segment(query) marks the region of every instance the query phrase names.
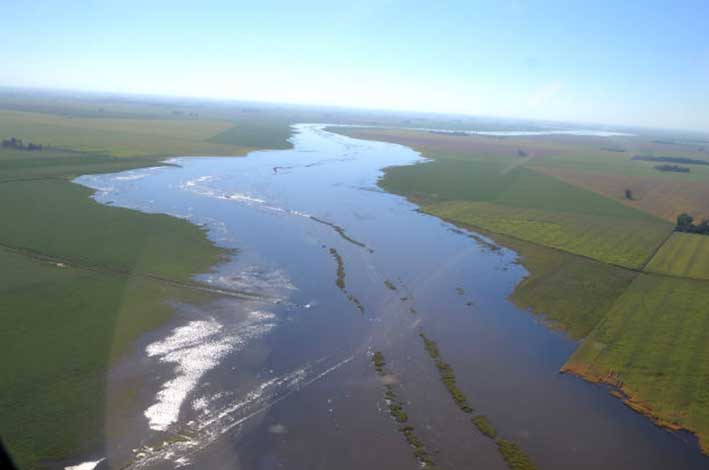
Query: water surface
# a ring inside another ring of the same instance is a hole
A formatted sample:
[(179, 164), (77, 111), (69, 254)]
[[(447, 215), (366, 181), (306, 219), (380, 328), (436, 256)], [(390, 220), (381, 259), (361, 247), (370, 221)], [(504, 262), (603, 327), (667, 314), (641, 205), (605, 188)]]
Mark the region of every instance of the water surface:
[[(692, 437), (662, 430), (609, 395), (605, 389), (557, 372), (577, 345), (506, 300), (526, 273), (509, 249), (491, 249), (490, 243), (423, 213), (401, 197), (382, 192), (376, 185), (382, 168), (424, 161), (418, 153), (399, 145), (357, 140), (327, 132), (320, 125), (298, 125), (292, 150), (251, 152), (246, 158), (179, 158), (170, 161), (174, 166), (79, 177), (76, 182), (97, 189), (95, 198), (102, 203), (177, 216), (205, 226), (214, 242), (239, 251), (231, 260), (198, 278), (214, 286), (257, 293), (262, 297), (249, 300), (225, 297), (196, 304), (174, 303), (178, 313), (170, 324), (146, 335), (110, 375), (106, 444), (100, 455), (85, 455), (83, 461), (101, 461), (97, 468), (175, 468), (312, 469), (413, 468), (418, 463), (385, 410), (384, 390), (370, 363), (371, 351), (382, 350), (413, 424), (440, 468), (505, 468), (492, 441), (481, 436), (450, 399), (418, 337), (421, 330), (437, 342), (445, 359), (454, 366), (460, 386), (478, 412), (489, 416), (501, 436), (518, 442), (542, 469), (708, 468)], [(135, 398), (126, 405), (127, 390)]]

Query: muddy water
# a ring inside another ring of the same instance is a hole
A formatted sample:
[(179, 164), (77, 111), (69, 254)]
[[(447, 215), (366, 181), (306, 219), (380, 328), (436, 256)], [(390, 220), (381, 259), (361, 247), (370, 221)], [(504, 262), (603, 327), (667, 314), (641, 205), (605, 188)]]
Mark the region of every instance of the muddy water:
[(437, 341), (445, 360), (454, 366), (460, 387), (476, 410), (490, 417), (501, 436), (518, 442), (542, 469), (588, 468), (706, 468), (708, 464), (689, 435), (665, 432), (612, 398), (605, 389), (557, 372), (576, 345), (505, 300), (526, 273), (510, 250), (493, 248), (433, 217), (416, 212), (414, 206), (399, 197), (381, 192), (375, 185), (383, 167), (421, 162), (419, 154), (403, 146), (356, 140), (326, 132), (318, 125), (299, 125), (292, 150), (255, 152), (244, 158), (183, 158), (171, 160), (176, 166), (80, 177), (77, 182), (98, 190), (95, 197), (102, 203), (183, 217), (205, 226), (211, 238), (221, 246), (238, 249), (238, 255), (199, 278), (217, 287), (260, 294), (252, 300), (223, 297), (197, 303), (174, 303), (178, 313), (169, 325), (145, 335), (134, 350), (110, 374), (105, 447), (93, 455), (77, 456), (77, 462), (102, 460), (96, 468), (175, 468), (311, 469), (414, 468), (418, 465), (398, 428), (385, 411), (384, 390), (370, 363), (371, 351), (382, 350), (413, 426), (440, 468), (505, 468), (492, 441), (482, 437), (449, 398), (417, 334), (422, 331)]

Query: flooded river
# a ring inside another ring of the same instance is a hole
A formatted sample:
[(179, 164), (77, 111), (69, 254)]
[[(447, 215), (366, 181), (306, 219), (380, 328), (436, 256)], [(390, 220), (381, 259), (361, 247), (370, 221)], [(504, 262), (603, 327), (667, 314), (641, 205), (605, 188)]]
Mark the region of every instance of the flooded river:
[(420, 154), (399, 145), (357, 140), (327, 132), (320, 125), (298, 125), (292, 150), (251, 152), (246, 158), (182, 158), (170, 160), (171, 166), (80, 177), (76, 182), (97, 190), (95, 197), (101, 203), (182, 217), (205, 227), (214, 243), (237, 251), (232, 258), (198, 279), (226, 292), (248, 292), (251, 297), (221, 295), (210, 301), (174, 303), (177, 314), (168, 325), (147, 334), (110, 373), (105, 446), (94, 455), (76, 456), (90, 468), (334, 469), (412, 469), (419, 465), (386, 409), (383, 386), (371, 365), (372, 351), (382, 351), (413, 426), (440, 468), (506, 469), (493, 441), (482, 436), (453, 402), (418, 337), (421, 330), (437, 342), (445, 360), (455, 368), (459, 386), (477, 411), (489, 417), (502, 437), (517, 442), (541, 469), (708, 468), (692, 436), (662, 430), (609, 395), (606, 389), (557, 372), (576, 345), (506, 299), (526, 274), (512, 252), (420, 212), (403, 198), (380, 191), (376, 184), (384, 167), (422, 162)]

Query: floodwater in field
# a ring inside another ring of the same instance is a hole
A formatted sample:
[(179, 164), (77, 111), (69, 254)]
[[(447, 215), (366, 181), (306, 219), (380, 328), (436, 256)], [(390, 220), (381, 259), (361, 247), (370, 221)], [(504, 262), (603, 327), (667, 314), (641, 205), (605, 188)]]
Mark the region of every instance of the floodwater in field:
[(439, 468), (506, 469), (493, 442), (481, 435), (451, 400), (418, 335), (422, 331), (437, 342), (444, 359), (454, 367), (459, 384), (478, 413), (487, 415), (502, 437), (516, 442), (544, 469), (707, 468), (692, 436), (662, 430), (609, 395), (606, 389), (557, 372), (576, 344), (544, 326), (536, 317), (514, 306), (506, 299), (526, 274), (513, 252), (420, 212), (403, 198), (380, 191), (376, 184), (383, 167), (421, 163), (421, 155), (403, 146), (353, 139), (327, 132), (322, 125), (298, 125), (291, 150), (253, 152), (244, 158), (182, 158), (170, 160), (172, 166), (79, 177), (77, 182), (97, 190), (95, 197), (101, 203), (182, 217), (205, 227), (211, 239), (221, 246), (237, 250), (230, 260), (197, 278), (225, 292), (248, 292), (250, 297), (217, 295), (211, 300), (173, 302), (177, 313), (168, 325), (146, 334), (110, 374), (104, 447), (75, 459), (99, 468), (330, 469), (412, 469), (419, 464), (385, 407), (384, 386), (371, 365), (372, 351), (382, 351), (395, 388), (417, 433)]

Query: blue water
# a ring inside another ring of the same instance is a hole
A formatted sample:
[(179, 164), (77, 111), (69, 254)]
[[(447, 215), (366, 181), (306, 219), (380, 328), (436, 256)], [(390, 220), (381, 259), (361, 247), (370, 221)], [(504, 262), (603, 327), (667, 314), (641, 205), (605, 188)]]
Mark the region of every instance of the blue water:
[[(451, 401), (417, 335), (421, 330), (437, 341), (446, 361), (454, 366), (460, 386), (478, 412), (489, 416), (501, 435), (520, 444), (541, 469), (708, 468), (692, 437), (662, 430), (609, 395), (605, 389), (557, 372), (577, 345), (506, 299), (526, 274), (511, 250), (494, 248), (433, 217), (419, 213), (405, 199), (380, 191), (376, 184), (383, 168), (424, 161), (415, 151), (398, 145), (357, 140), (329, 133), (316, 125), (299, 125), (292, 150), (253, 152), (244, 158), (182, 158), (171, 160), (172, 166), (80, 177), (76, 182), (97, 189), (95, 198), (102, 203), (182, 217), (204, 226), (217, 245), (238, 250), (228, 261), (197, 278), (218, 288), (256, 292), (262, 297), (251, 301), (225, 297), (204, 304), (177, 303), (174, 322), (146, 336), (108, 381), (115, 393), (139, 383), (136, 406), (108, 404), (107, 441), (99, 457), (108, 457), (97, 467), (293, 469), (413, 468), (417, 464), (396, 425), (384, 411), (383, 389), (370, 364), (371, 351), (382, 350), (415, 429), (441, 468), (505, 468), (492, 442), (481, 436)], [(331, 249), (340, 256), (345, 274), (343, 290), (336, 285), (337, 260)]]

